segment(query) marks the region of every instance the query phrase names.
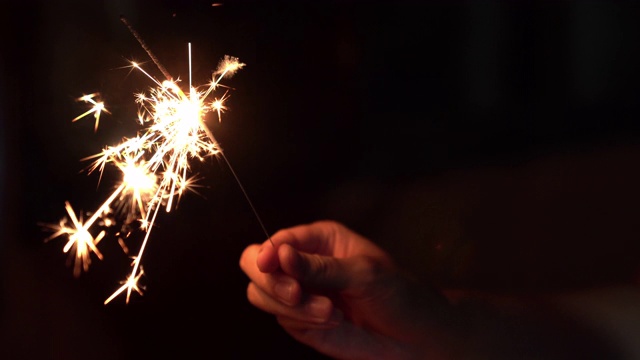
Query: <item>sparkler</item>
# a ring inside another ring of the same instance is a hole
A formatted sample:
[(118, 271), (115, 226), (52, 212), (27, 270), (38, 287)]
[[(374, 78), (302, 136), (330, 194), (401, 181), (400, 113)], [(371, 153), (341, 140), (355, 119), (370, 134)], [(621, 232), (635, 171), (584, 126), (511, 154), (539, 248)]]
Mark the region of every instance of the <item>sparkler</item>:
[[(121, 171), (121, 180), (107, 199), (85, 221), (82, 213), (77, 215), (70, 203), (64, 203), (67, 214), (58, 224), (44, 224), (45, 228), (53, 232), (45, 241), (66, 236), (67, 242), (63, 250), (73, 262), (73, 273), (76, 278), (84, 271), (88, 271), (93, 255), (100, 259), (104, 258), (96, 245), (106, 236), (106, 229), (117, 225), (121, 226), (115, 235), (126, 254), (128, 250), (124, 242), (137, 229), (143, 230), (144, 235), (141, 245), (131, 264), (132, 270), (120, 287), (103, 302), (107, 304), (121, 294), (126, 294), (126, 304), (134, 291), (142, 296), (144, 288), (138, 283), (144, 273), (141, 261), (160, 209), (169, 212), (176, 207), (182, 195), (192, 190), (197, 179), (190, 173), (190, 165), (193, 160), (201, 161), (210, 156), (221, 156), (225, 161), (248, 202), (267, 238), (271, 239), (240, 181), (204, 120), (206, 114), (214, 112), (220, 121), (230, 89), (220, 83), (225, 78), (229, 78), (246, 65), (234, 57), (226, 56), (219, 63), (210, 83), (205, 86), (195, 87), (191, 85), (191, 46), (188, 47), (189, 61), (189, 91), (184, 91), (179, 86), (180, 80), (174, 80), (149, 49), (125, 18), (120, 19), (126, 25), (165, 77), (164, 81), (158, 80), (136, 63), (131, 63), (132, 68), (143, 73), (155, 86), (150, 88), (147, 93), (136, 94), (135, 100), (139, 107), (138, 122), (144, 127), (135, 137), (127, 138), (115, 146), (107, 146), (99, 153), (82, 159), (94, 161), (86, 169), (88, 173), (99, 171), (101, 177), (106, 165), (113, 166)], [(89, 110), (73, 119), (74, 122), (92, 114), (95, 119), (94, 132), (97, 128), (101, 112), (109, 113), (95, 92), (77, 99), (93, 105)], [(224, 94), (218, 98), (212, 95), (220, 88), (226, 88)]]

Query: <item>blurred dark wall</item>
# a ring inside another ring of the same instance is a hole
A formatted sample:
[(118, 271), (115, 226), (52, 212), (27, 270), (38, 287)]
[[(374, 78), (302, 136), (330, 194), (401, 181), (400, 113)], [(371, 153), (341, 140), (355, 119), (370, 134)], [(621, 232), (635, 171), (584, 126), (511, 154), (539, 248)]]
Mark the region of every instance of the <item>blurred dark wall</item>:
[[(634, 281), (640, 250), (636, 232), (640, 150), (638, 118), (640, 43), (639, 6), (634, 2), (502, 2), (226, 1), (217, 7), (206, 1), (161, 1), (36, 1), (3, 3), (0, 59), (2, 139), (3, 267), (2, 315), (6, 358), (137, 358), (151, 354), (244, 358), (280, 354), (288, 358), (323, 358), (289, 338), (271, 317), (251, 307), (243, 296), (247, 281), (236, 263), (244, 247), (265, 237), (225, 162), (214, 160), (193, 167), (203, 176), (201, 195), (185, 196), (176, 212), (160, 219), (145, 257), (148, 291), (125, 306), (121, 300), (104, 307), (102, 302), (128, 273), (128, 260), (115, 244), (104, 243), (105, 258), (79, 279), (73, 279), (62, 252), (63, 239), (46, 243), (39, 222), (56, 222), (63, 216), (65, 199), (80, 209), (94, 209), (108, 193), (108, 175), (97, 189), (97, 177), (83, 174), (80, 159), (135, 133), (133, 94), (152, 86), (146, 78), (122, 68), (130, 60), (142, 61), (155, 76), (162, 76), (118, 17), (126, 16), (170, 73), (187, 79), (187, 43), (192, 42), (194, 82), (206, 82), (224, 54), (236, 56), (248, 66), (226, 82), (233, 90), (222, 122), (211, 127), (269, 231), (323, 218), (340, 220), (387, 248), (404, 265), (426, 280), (442, 286), (517, 291), (553, 290)], [(113, 114), (102, 117), (100, 130), (93, 134), (93, 120), (71, 122), (84, 108), (74, 98), (99, 90)]]

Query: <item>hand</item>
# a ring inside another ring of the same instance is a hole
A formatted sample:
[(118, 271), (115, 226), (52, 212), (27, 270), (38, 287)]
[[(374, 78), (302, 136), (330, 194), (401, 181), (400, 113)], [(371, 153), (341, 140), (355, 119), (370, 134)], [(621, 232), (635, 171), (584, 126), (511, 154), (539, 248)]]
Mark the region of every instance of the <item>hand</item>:
[(276, 316), (279, 323), (292, 337), (331, 357), (345, 359), (402, 359), (423, 358), (438, 359), (446, 357), (453, 332), (454, 314), (447, 300), (440, 294), (412, 280), (410, 276), (403, 274), (386, 253), (372, 242), (338, 223), (330, 221), (321, 221), (306, 225), (297, 226), (279, 231), (261, 245), (255, 244), (246, 248), (240, 259), (240, 266), (251, 280), (247, 289), (247, 297), (253, 305)]

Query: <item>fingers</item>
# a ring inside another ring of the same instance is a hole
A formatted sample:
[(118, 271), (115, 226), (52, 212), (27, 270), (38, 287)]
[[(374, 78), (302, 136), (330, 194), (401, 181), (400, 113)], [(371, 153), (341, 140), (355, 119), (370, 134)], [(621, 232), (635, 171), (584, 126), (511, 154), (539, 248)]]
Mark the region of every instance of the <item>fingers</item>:
[(356, 296), (366, 296), (381, 292), (389, 292), (395, 283), (396, 275), (396, 270), (383, 260), (365, 255), (356, 255), (345, 258), (340, 258), (300, 252), (287, 244), (280, 245), (278, 252), (282, 273), (290, 276), (298, 281), (301, 287), (307, 291), (325, 291), (338, 292), (343, 295)]
[(274, 315), (286, 322), (295, 323), (299, 326), (307, 326), (313, 328), (330, 328), (338, 325), (342, 318), (341, 312), (334, 309), (332, 301), (328, 298), (324, 296), (310, 295), (302, 302), (294, 306), (290, 306), (279, 301), (273, 297), (253, 282), (247, 286), (247, 297), (251, 304), (264, 311)]
[(260, 271), (267, 273), (271, 273), (276, 271), (280, 266), (278, 257), (277, 250), (269, 240), (266, 243), (259, 247), (258, 253), (256, 259), (256, 264)]
[(296, 323), (296, 326), (317, 329), (326, 329), (336, 326), (342, 318), (341, 312), (334, 308), (332, 301), (328, 297), (316, 295), (309, 295), (302, 299), (302, 291), (300, 285), (296, 280), (281, 272), (267, 273), (260, 271), (256, 265), (256, 258), (260, 249), (260, 245), (251, 245), (245, 249), (240, 260), (240, 266), (252, 281), (247, 288), (247, 297), (251, 304), (264, 311), (275, 315), (283, 321), (292, 324)]
[(335, 310), (338, 315), (334, 316), (336, 320), (331, 320), (327, 322), (323, 323), (317, 323), (306, 321), (296, 319), (284, 316), (276, 316), (277, 321), (282, 327), (287, 329), (287, 331), (298, 331), (321, 330), (327, 330), (334, 329), (338, 326), (343, 317), (342, 316), (340, 310)]
[(276, 247), (283, 243), (287, 243), (299, 250), (304, 252), (321, 254), (325, 255), (329, 255), (333, 254), (333, 249), (340, 233), (347, 229), (339, 223), (332, 221), (318, 221), (313, 223), (304, 225), (300, 225), (278, 231), (272, 239)]
[(280, 230), (273, 235), (270, 240), (264, 241), (263, 246), (267, 247), (269, 246), (277, 248), (281, 244), (286, 243), (290, 244), (301, 251), (313, 253), (322, 253), (326, 255), (330, 254), (334, 244), (339, 237), (341, 233), (348, 230), (342, 225), (334, 221), (319, 221), (308, 224), (300, 225)]
[(277, 251), (278, 247), (282, 244), (290, 244), (302, 251), (313, 253), (317, 253), (322, 249), (326, 253), (330, 252), (331, 246), (328, 246), (327, 242), (333, 243), (334, 234), (336, 233), (335, 228), (339, 226), (338, 224), (330, 221), (326, 221), (305, 225), (301, 225), (278, 231), (269, 239), (263, 243), (257, 261), (258, 266), (262, 272), (274, 272), (279, 266)]
[(326, 255), (331, 254), (335, 248), (336, 236), (341, 225), (332, 221), (320, 221), (306, 225), (301, 225), (281, 230), (277, 232), (268, 240), (263, 243), (257, 260), (257, 264), (259, 269), (264, 272), (274, 272), (280, 265), (278, 259), (277, 250), (281, 244), (290, 244), (300, 251), (312, 253), (320, 253)]
[[(258, 286), (287, 304), (292, 305), (296, 304), (300, 301), (303, 288), (307, 289), (340, 291), (355, 287), (362, 288), (368, 284), (375, 283), (379, 276), (385, 273), (384, 269), (386, 265), (367, 256), (354, 256), (347, 258), (339, 258), (301, 252), (286, 243), (280, 245), (278, 249), (270, 249), (268, 245), (252, 245), (246, 248), (241, 257), (240, 265), (243, 270)], [(269, 273), (259, 266), (262, 258), (263, 264), (267, 261), (273, 264), (277, 263), (278, 267)]]
[(293, 278), (278, 271), (271, 273), (263, 273), (256, 265), (256, 260), (260, 247), (259, 245), (251, 245), (245, 249), (240, 258), (240, 267), (245, 272), (252, 282), (264, 291), (269, 293), (271, 297), (277, 298), (282, 302), (289, 305), (296, 305), (300, 303), (302, 296), (302, 291), (299, 283)]
[(338, 259), (333, 257), (302, 253), (298, 251), (288, 244), (282, 244), (278, 250), (278, 255), (282, 270), (285, 274), (290, 275), (301, 282), (302, 286), (314, 288), (337, 290), (341, 290), (347, 287), (353, 274), (349, 270), (350, 259)]
[(379, 259), (379, 261), (392, 265), (392, 260), (384, 251), (369, 240), (354, 232), (338, 222), (325, 220), (326, 221), (317, 221), (310, 224), (296, 226), (278, 231), (271, 238), (262, 244), (262, 250), (257, 259), (258, 267), (265, 272), (273, 272), (281, 265), (277, 256), (279, 247), (283, 244), (288, 244), (301, 252), (339, 258), (346, 258), (356, 255), (361, 255)]

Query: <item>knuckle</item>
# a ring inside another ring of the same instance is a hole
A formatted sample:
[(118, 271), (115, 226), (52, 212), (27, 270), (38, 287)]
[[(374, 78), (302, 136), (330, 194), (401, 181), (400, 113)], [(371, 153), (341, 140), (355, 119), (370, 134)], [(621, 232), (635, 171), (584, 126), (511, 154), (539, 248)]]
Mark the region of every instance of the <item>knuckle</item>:
[(317, 256), (312, 256), (310, 260), (309, 264), (305, 272), (305, 276), (306, 280), (311, 280), (322, 279), (326, 278), (329, 274), (330, 270), (329, 264), (321, 259)]

